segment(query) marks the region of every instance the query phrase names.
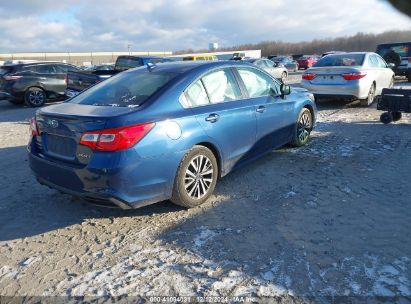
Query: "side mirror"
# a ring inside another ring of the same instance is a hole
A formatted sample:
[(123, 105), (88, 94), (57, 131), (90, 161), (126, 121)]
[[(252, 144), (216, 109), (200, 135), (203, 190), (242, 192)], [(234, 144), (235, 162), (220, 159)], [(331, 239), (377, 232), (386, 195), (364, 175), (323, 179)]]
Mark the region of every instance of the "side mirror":
[(281, 84), (280, 88), (281, 96), (284, 97), (285, 95), (289, 95), (291, 92), (291, 88), (290, 86), (285, 84)]
[(387, 67), (392, 69), (393, 68), (395, 67), (395, 64), (393, 63), (387, 63)]

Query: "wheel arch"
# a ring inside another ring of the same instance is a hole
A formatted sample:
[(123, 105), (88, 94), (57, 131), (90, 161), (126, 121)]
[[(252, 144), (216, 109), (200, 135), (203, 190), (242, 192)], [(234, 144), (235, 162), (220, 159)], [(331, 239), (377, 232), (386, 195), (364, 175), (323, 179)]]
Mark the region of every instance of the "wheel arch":
[(223, 161), (219, 149), (215, 145), (210, 142), (203, 141), (198, 143), (197, 142), (196, 146), (203, 146), (209, 149), (214, 155), (217, 161), (218, 169), (218, 178), (220, 178), (222, 174)]

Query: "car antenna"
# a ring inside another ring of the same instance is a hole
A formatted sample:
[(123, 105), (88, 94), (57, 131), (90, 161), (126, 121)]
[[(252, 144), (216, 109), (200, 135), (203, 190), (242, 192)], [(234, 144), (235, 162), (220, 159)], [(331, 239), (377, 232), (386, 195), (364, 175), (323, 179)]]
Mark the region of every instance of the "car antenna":
[(147, 67), (148, 71), (152, 72), (151, 71), (157, 66), (153, 63), (149, 62), (148, 64), (147, 62)]

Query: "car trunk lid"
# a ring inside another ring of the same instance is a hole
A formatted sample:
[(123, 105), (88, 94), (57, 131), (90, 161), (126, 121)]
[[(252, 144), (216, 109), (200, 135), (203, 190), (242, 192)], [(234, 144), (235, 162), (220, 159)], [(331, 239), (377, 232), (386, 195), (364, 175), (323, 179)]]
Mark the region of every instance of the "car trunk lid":
[(336, 67), (320, 67), (316, 68), (307, 69), (307, 73), (312, 73), (317, 76), (309, 82), (315, 84), (322, 84), (326, 85), (339, 84), (346, 84), (348, 80), (344, 79), (343, 74), (353, 73), (360, 72), (360, 69), (356, 68)]
[(45, 157), (64, 161), (72, 164), (83, 165), (88, 163), (92, 155), (92, 150), (85, 146), (79, 144), (82, 134), (87, 131), (98, 130), (104, 129), (108, 120), (113, 117), (131, 112), (133, 109), (123, 107), (97, 106), (82, 105), (67, 103), (56, 105), (44, 108), (38, 111), (36, 115), (36, 120), (39, 134), (36, 138), (36, 145), (39, 152)]

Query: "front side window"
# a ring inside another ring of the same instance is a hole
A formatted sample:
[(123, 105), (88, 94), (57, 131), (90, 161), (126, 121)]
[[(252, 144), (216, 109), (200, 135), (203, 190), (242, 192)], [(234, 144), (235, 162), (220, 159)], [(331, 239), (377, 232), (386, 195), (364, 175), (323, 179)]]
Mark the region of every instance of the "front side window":
[(271, 94), (271, 91), (274, 91), (277, 95), (279, 91), (278, 85), (269, 76), (262, 73), (258, 71), (244, 68), (238, 68), (238, 71), (241, 78), (242, 79), (250, 98), (254, 98), (263, 96), (267, 96)]

